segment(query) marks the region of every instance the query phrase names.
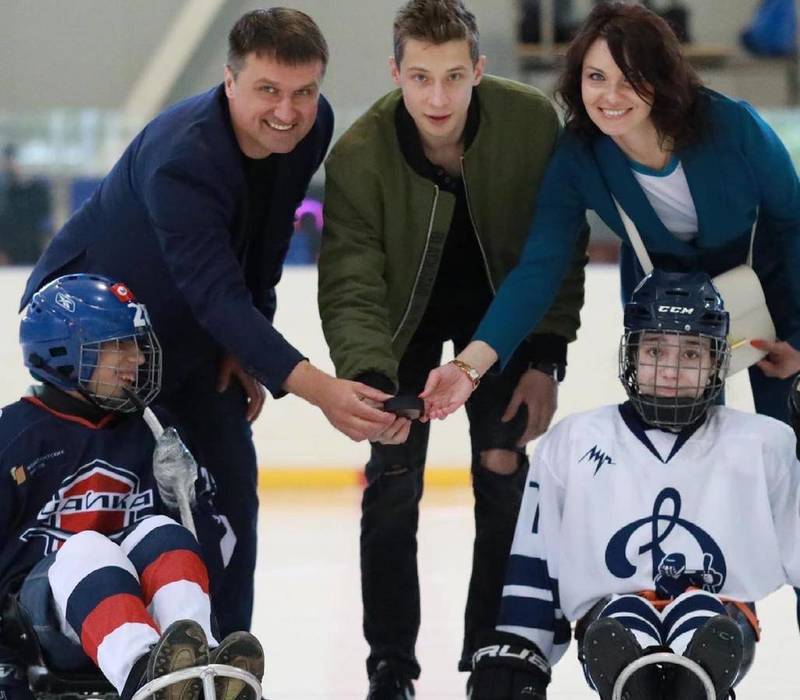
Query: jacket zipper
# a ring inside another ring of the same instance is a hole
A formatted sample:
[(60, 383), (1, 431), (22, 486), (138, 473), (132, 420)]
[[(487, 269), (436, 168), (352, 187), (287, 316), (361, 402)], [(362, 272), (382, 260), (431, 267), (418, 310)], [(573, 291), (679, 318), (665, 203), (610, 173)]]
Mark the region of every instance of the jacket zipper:
[(419, 280), (427, 255), (432, 232), (432, 228), (439, 196), (439, 187), (435, 184), (435, 194), (430, 216), (425, 245), (421, 259), (405, 312), (396, 330), (392, 336), (392, 341), (394, 342), (404, 325), (408, 317)]
[(473, 228), (482, 258), (490, 287), (493, 295), (496, 295), (496, 288), (492, 277), (487, 258), (482, 242), (478, 226), (472, 211), (470, 200), (469, 190), (465, 173), (464, 164), (464, 157), (460, 157), (460, 168), (463, 181), (468, 212)]

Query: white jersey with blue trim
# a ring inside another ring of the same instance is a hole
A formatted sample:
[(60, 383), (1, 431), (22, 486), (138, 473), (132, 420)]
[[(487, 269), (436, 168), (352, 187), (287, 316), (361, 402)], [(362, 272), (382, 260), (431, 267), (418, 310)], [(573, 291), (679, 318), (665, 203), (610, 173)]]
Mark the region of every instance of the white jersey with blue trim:
[(609, 406), (565, 418), (542, 438), (532, 460), (510, 556), (497, 629), (522, 636), (537, 644), (552, 665), (562, 656), (569, 643), (569, 621), (579, 620), (595, 603), (608, 595), (655, 591), (659, 598), (671, 599), (691, 586), (739, 601), (757, 601), (787, 583), (800, 586), (800, 465), (795, 456), (795, 438), (790, 428), (776, 420), (723, 407), (712, 407), (703, 423), (684, 430), (673, 440), (653, 440), (630, 404)]

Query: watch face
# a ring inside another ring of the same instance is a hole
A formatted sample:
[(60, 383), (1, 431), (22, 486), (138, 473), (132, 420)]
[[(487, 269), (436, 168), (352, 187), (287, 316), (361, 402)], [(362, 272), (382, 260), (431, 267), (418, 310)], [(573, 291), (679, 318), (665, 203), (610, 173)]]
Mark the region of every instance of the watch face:
[(480, 374), (478, 370), (463, 362), (457, 359), (449, 361), (461, 370), (473, 384), (473, 389), (477, 387), (480, 380)]
[(563, 380), (565, 375), (565, 366), (558, 363), (539, 363), (541, 364), (532, 365), (532, 368), (537, 370), (551, 377), (556, 381), (559, 382)]

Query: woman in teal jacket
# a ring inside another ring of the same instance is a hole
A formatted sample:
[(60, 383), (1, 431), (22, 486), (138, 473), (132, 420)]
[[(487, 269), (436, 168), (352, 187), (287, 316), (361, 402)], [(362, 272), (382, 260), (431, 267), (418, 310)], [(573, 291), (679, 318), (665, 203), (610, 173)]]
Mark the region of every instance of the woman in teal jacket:
[(634, 221), (656, 268), (674, 271), (702, 270), (713, 276), (746, 262), (753, 223), (758, 219), (754, 242), (753, 266), (762, 284), (779, 340), (763, 345), (769, 354), (749, 371), (757, 412), (787, 421), (787, 397), (792, 378), (800, 369), (800, 183), (790, 157), (777, 136), (752, 107), (705, 88), (681, 54), (679, 43), (667, 23), (637, 4), (609, 3), (596, 6), (570, 47), (557, 94), (566, 108), (566, 132), (550, 163), (539, 194), (535, 216), (521, 260), (503, 283), (469, 346), (457, 357), (458, 364), (448, 364), (431, 372), (424, 394), (430, 418), (444, 417), (462, 405), (480, 377), (497, 361), (502, 365), (548, 309), (566, 269), (586, 210), (594, 210), (622, 240), (621, 267), (623, 301), (643, 276), (611, 195)]

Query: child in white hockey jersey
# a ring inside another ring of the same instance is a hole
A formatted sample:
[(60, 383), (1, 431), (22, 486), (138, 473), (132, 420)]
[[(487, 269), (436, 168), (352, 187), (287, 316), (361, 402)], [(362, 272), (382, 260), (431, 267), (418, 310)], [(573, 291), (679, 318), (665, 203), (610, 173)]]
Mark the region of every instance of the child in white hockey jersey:
[[(153, 472), (155, 440), (140, 411), (159, 393), (162, 355), (145, 310), (126, 286), (96, 275), (78, 274), (56, 279), (34, 295), (21, 322), (20, 335), (25, 364), (42, 384), (30, 395), (0, 410), (0, 610), (10, 610), (14, 600), (34, 629), (45, 662), (53, 672), (84, 672), (96, 664), (125, 700), (146, 681), (186, 666), (223, 663), (245, 668), (261, 677), (264, 658), (258, 641), (246, 632), (235, 633), (218, 643), (212, 633), (208, 562), (219, 555), (219, 522), (198, 494), (195, 518), (201, 541), (210, 543), (206, 552), (188, 530), (165, 514)], [(0, 629), (0, 699), (31, 700), (24, 668), (28, 662), (21, 636), (10, 640), (6, 623)], [(160, 700), (191, 700), (199, 697), (200, 681), (190, 680), (156, 693)], [(241, 700), (249, 693), (240, 681), (219, 679), (218, 700)]]
[[(470, 686), (472, 700), (543, 700), (552, 666), (566, 651), (573, 622), (587, 679), (603, 700), (608, 700), (620, 672), (640, 656), (654, 650), (683, 654), (701, 665), (713, 681), (718, 698), (725, 698), (751, 662), (759, 627), (752, 604), (787, 583), (800, 586), (800, 470), (791, 429), (776, 420), (713, 405), (723, 385), (729, 356), (727, 313), (711, 280), (703, 273), (668, 273), (655, 271), (641, 282), (625, 309), (625, 330), (620, 349), (620, 377), (630, 400), (566, 418), (542, 437), (532, 462), (509, 561), (496, 637), (475, 654)], [(634, 674), (626, 687), (629, 698), (706, 698), (697, 675), (674, 666), (650, 665)]]

